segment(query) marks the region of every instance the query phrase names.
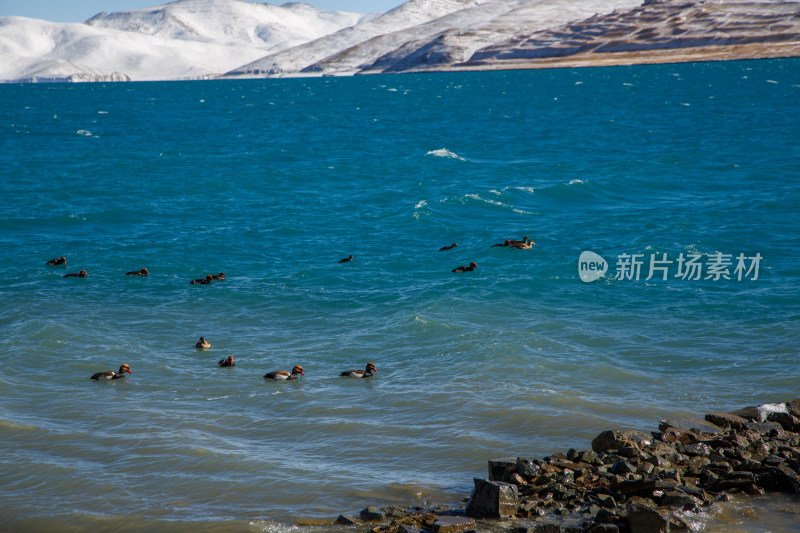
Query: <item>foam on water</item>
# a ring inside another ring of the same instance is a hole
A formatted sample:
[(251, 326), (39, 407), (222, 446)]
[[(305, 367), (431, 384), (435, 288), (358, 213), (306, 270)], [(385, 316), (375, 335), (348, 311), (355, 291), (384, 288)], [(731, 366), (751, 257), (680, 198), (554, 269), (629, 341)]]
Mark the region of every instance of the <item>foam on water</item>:
[(466, 161), (464, 158), (453, 152), (445, 148), (440, 148), (442, 149), (432, 150), (427, 152), (427, 155), (431, 155), (437, 157), (447, 158), (460, 160), (462, 161)]
[[(796, 126), (795, 59), (779, 61), (605, 69), (454, 74), (392, 78), (390, 93), (384, 77), (187, 83), (0, 86), (0, 162), (13, 179), (0, 180), (0, 253), (6, 267), (0, 294), (0, 441), (15, 457), (0, 468), (1, 520), (19, 530), (59, 530), (71, 524), (113, 532), (115, 519), (150, 530), (296, 528), (299, 519), (324, 520), (374, 504), (458, 502), (494, 456), (541, 456), (572, 447), (585, 450), (597, 432), (612, 428), (656, 430), (658, 419), (788, 400), (797, 395), (798, 210), (797, 144), (783, 133)], [(764, 256), (758, 281), (623, 280), (610, 275), (591, 284), (579, 281), (577, 259), (591, 249), (614, 265), (619, 254), (744, 253)], [(265, 381), (264, 372), (302, 364), (308, 376), (295, 384)], [(135, 372), (121, 382), (91, 383), (89, 375), (124, 362)], [(338, 372), (363, 366), (373, 360), (380, 374), (371, 380), (340, 380)], [(491, 248), (492, 244), (527, 235), (537, 243), (533, 250)], [(190, 280), (222, 270), (229, 279), (206, 286), (189, 285)], [(48, 268), (43, 262), (65, 254), (68, 268)], [(455, 275), (451, 270), (472, 260), (480, 269)], [(193, 346), (201, 334), (214, 344), (200, 353)], [(146, 266), (148, 278), (128, 278), (123, 273)], [(233, 354), (237, 366), (218, 369), (216, 361)], [(91, 273), (87, 279), (61, 278), (81, 268)]]

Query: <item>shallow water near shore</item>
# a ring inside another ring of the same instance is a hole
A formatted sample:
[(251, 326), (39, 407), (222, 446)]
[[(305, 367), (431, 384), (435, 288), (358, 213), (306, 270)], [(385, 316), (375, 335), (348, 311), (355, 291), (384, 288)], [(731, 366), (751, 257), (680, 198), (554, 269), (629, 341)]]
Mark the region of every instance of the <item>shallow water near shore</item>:
[[(486, 476), (486, 460), (506, 456), (540, 457), (570, 448), (585, 449), (603, 429), (657, 430), (659, 419), (800, 398), (800, 340), (800, 145), (800, 60), (778, 60), (590, 69), (336, 78), (116, 84), (0, 85), (0, 258), (5, 266), (0, 293), (0, 441), (7, 452), (0, 464), (0, 530), (299, 531), (369, 505), (455, 504), (471, 490), (473, 476)], [(777, 497), (770, 513), (754, 513), (740, 524), (721, 516), (699, 517), (707, 531), (792, 531), (797, 513), (780, 513), (784, 500)], [(578, 258), (590, 250), (607, 261), (607, 275), (587, 284), (580, 280)], [(301, 364), (307, 377), (296, 382), (266, 382), (263, 374)], [(134, 371), (122, 381), (99, 383), (87, 379), (96, 371), (116, 370), (124, 362)], [(364, 367), (371, 360), (379, 374), (368, 380), (339, 378), (340, 371)], [(536, 241), (531, 251), (490, 245), (525, 235)], [(202, 287), (189, 280), (223, 271), (229, 278)], [(691, 257), (703, 268), (700, 279), (680, 275)], [(626, 270), (625, 258), (639, 254), (641, 271)], [(46, 260), (66, 255), (68, 267), (45, 267)], [(216, 361), (233, 354), (237, 366), (217, 369)], [(214, 346), (205, 352), (193, 348), (201, 334)], [(146, 279), (123, 275), (144, 266), (152, 273)], [(450, 270), (473, 261), (479, 269), (458, 274)], [(83, 268), (89, 278), (62, 278)]]

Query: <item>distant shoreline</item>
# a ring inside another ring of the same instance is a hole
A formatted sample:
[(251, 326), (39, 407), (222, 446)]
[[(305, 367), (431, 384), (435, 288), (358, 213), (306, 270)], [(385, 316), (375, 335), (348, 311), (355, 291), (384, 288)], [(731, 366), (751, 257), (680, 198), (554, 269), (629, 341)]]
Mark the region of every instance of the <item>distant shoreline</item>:
[[(292, 73), (265, 76), (248, 74), (244, 75), (210, 77), (194, 80), (163, 80), (171, 81), (235, 80), (240, 79), (282, 79), (336, 77), (360, 77), (376, 75), (392, 75), (472, 72), (604, 67), (713, 62), (754, 60), (787, 59), (800, 57), (800, 42), (769, 46), (739, 45), (714, 46), (683, 49), (677, 54), (675, 49), (649, 51), (619, 52), (600, 54), (593, 53), (579, 54), (565, 57), (543, 58), (532, 60), (519, 60), (471, 62), (425, 69), (409, 70), (395, 73), (377, 72), (358, 72), (343, 74), (312, 73), (308, 74)], [(753, 53), (756, 47), (758, 53)]]
[(777, 59), (800, 57), (800, 41), (787, 43), (753, 44), (744, 44), (657, 50), (599, 53), (589, 52), (560, 57), (529, 59), (471, 61), (446, 67), (407, 71), (402, 73), (479, 71), (520, 70), (558, 68), (575, 68), (679, 63)]

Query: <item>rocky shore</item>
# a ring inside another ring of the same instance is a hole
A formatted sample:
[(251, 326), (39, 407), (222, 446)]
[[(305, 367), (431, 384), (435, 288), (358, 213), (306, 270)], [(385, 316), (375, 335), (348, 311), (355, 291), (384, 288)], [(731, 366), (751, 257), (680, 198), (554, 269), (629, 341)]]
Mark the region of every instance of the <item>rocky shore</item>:
[(682, 418), (661, 420), (658, 432), (605, 431), (592, 440), (592, 450), (560, 452), (540, 459), (510, 458), (489, 460), (487, 479), (475, 478), (473, 492), (463, 508), (443, 509), (423, 509), (416, 507), (367, 508), (357, 517), (339, 516), (337, 524), (364, 527), (371, 533), (455, 533), (476, 530), (515, 533), (663, 533), (693, 531), (684, 517), (702, 510), (734, 493), (761, 494), (768, 492), (800, 493), (800, 398), (789, 402), (749, 407), (733, 412), (711, 412), (701, 418)]

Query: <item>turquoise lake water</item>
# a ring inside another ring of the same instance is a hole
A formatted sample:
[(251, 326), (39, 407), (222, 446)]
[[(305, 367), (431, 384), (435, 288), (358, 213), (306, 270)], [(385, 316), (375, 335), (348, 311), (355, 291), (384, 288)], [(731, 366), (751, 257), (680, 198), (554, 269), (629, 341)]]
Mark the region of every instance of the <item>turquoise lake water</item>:
[[(587, 449), (595, 435), (607, 429), (656, 430), (660, 419), (800, 398), (800, 59), (581, 69), (299, 79), (146, 83), (0, 85), (0, 261), (3, 266), (0, 317), (0, 529), (18, 531), (286, 531), (374, 505), (451, 503), (469, 495), (473, 477), (486, 475), (486, 460), (507, 456), (540, 457), (570, 448)], [(800, 512), (796, 499), (779, 499), (739, 520), (736, 508), (699, 518), (707, 531), (793, 531)], [(586, 250), (606, 260), (606, 276), (582, 282), (578, 258)], [(297, 382), (266, 382), (265, 372), (303, 365), (307, 377)], [(126, 363), (134, 372), (121, 381), (96, 383), (88, 376)], [(373, 361), (379, 373), (369, 381), (339, 378), (340, 371), (363, 367)], [(529, 251), (491, 245), (526, 235), (536, 243)], [(192, 286), (191, 280), (223, 271), (227, 280)], [(193, 347), (202, 334), (214, 347), (201, 353)], [(474, 261), (479, 269), (459, 274), (450, 270)], [(232, 354), (235, 368), (217, 368), (216, 362)], [(46, 260), (63, 256), (68, 266), (46, 267)], [(145, 278), (124, 276), (145, 266), (152, 274)], [(83, 269), (89, 278), (62, 278)]]

